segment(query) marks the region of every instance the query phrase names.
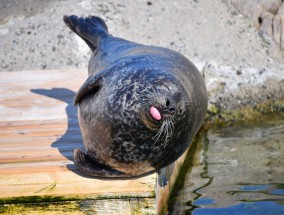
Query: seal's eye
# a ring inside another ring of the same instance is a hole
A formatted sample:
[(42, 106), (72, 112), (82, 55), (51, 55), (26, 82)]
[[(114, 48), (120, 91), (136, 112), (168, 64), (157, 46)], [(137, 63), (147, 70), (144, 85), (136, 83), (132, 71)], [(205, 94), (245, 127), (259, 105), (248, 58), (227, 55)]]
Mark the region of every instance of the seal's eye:
[(154, 119), (158, 121), (161, 120), (162, 117), (161, 114), (157, 108), (153, 106), (151, 106), (150, 110), (150, 114), (152, 117)]

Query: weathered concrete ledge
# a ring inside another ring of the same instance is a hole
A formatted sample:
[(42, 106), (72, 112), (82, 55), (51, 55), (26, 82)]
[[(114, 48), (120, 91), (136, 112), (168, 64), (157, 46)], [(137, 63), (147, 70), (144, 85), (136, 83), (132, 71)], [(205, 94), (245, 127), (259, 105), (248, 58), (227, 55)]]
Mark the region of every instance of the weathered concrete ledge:
[(274, 68), (267, 69), (263, 68), (245, 68), (241, 70), (236, 69), (229, 66), (222, 66), (216, 63), (207, 63), (200, 69), (204, 77), (208, 92), (209, 99), (208, 104), (208, 111), (207, 120), (211, 121), (214, 120), (226, 121), (243, 120), (256, 118), (264, 114), (274, 112), (284, 112), (284, 68), (279, 67), (278, 69)]

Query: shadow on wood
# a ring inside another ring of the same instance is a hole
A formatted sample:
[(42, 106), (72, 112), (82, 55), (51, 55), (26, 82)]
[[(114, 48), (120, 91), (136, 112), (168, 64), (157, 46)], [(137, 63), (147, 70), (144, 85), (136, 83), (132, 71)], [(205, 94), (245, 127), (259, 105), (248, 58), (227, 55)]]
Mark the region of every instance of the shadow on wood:
[[(66, 131), (64, 135), (58, 140), (51, 144), (51, 147), (57, 148), (61, 155), (68, 159), (68, 160), (73, 161), (73, 153), (74, 149), (79, 148), (84, 151), (84, 147), (83, 142), (80, 131), (77, 112), (77, 108), (73, 104), (73, 100), (75, 96), (75, 92), (69, 89), (63, 88), (53, 88), (51, 89), (31, 89), (31, 92), (48, 97), (59, 100), (67, 104), (66, 108), (66, 112), (68, 120), (68, 126)], [(73, 164), (67, 164), (67, 168), (71, 171), (83, 177), (104, 180), (117, 180), (116, 178), (94, 177), (86, 174), (82, 172)], [(129, 180), (138, 178), (150, 175), (154, 173), (154, 171), (135, 177), (127, 178), (121, 178), (119, 179)]]
[[(69, 89), (65, 88), (54, 88), (50, 89), (31, 89), (31, 92), (41, 95), (49, 97), (67, 103), (66, 110), (68, 125), (67, 129), (64, 135), (58, 140), (51, 144), (51, 147), (57, 148), (61, 155), (68, 159), (68, 160), (73, 161), (73, 153), (74, 149), (79, 148), (84, 149), (82, 137), (80, 131), (77, 112), (77, 108), (73, 104), (73, 100), (75, 96), (75, 92)], [(67, 168), (73, 172), (83, 177), (90, 177), (83, 173), (76, 168), (74, 164), (67, 164)]]

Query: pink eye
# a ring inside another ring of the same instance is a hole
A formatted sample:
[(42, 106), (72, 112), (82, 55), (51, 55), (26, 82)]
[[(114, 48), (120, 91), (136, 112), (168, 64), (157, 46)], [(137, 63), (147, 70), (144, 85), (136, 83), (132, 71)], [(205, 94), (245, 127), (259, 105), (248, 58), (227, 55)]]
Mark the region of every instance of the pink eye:
[(154, 119), (159, 121), (160, 119), (161, 121), (161, 117), (162, 118), (160, 113), (157, 108), (156, 109), (153, 105), (150, 109), (150, 113), (153, 118)]

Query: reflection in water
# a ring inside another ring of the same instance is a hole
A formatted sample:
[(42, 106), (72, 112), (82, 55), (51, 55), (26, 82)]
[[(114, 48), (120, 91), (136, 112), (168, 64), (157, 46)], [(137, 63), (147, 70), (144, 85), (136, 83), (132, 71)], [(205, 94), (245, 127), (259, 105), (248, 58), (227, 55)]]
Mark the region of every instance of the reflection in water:
[(269, 122), (264, 126), (249, 128), (234, 127), (217, 129), (211, 129), (207, 133), (203, 132), (203, 138), (199, 143), (192, 159), (192, 163), (186, 174), (184, 184), (178, 188), (178, 194), (172, 199), (173, 203), (169, 206), (170, 210), (170, 214), (196, 214), (194, 215), (213, 214), (284, 214), (284, 127), (284, 119), (278, 119), (277, 121)]

